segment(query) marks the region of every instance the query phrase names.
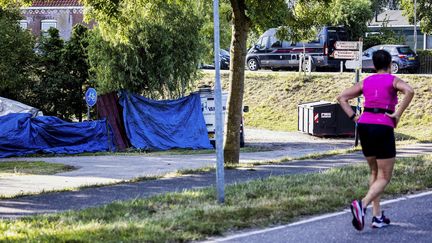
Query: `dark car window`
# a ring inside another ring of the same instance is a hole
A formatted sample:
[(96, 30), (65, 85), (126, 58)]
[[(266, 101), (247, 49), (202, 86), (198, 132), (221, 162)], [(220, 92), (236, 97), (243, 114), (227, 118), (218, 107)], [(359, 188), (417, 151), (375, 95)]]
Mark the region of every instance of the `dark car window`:
[(273, 48), (278, 48), (282, 47), (282, 45), (281, 41), (274, 37), (271, 37), (270, 40), (270, 47)]
[(397, 47), (397, 52), (398, 50), (399, 54), (406, 54), (404, 55), (409, 54), (414, 54), (414, 53), (411, 49), (410, 47)]
[(347, 41), (348, 39), (348, 33), (344, 30), (338, 29), (340, 30), (332, 29), (328, 29), (328, 40), (330, 41), (334, 40), (335, 41)]
[(348, 33), (345, 31), (339, 31), (338, 34), (338, 40), (345, 41), (346, 41), (350, 38), (348, 38)]
[(334, 41), (338, 40), (338, 36), (336, 30), (330, 30), (329, 28), (328, 33), (328, 40), (330, 41)]

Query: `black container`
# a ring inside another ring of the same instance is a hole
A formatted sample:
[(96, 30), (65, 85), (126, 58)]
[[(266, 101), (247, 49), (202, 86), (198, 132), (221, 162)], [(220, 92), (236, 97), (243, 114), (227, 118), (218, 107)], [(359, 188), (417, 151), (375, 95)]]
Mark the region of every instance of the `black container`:
[[(298, 130), (304, 133), (308, 133), (314, 136), (354, 136), (355, 132), (355, 123), (351, 120), (349, 118), (342, 109), (339, 104), (323, 101), (313, 102), (303, 103), (298, 105)], [(356, 107), (352, 106), (354, 112)]]

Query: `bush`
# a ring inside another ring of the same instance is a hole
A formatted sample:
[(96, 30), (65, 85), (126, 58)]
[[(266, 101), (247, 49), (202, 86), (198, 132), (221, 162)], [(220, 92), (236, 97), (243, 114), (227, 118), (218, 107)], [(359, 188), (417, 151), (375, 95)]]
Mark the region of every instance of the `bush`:
[(99, 24), (93, 35), (89, 48), (89, 57), (92, 73), (96, 80), (100, 91), (105, 93), (121, 89), (125, 89), (152, 97), (172, 98), (184, 95), (189, 84), (196, 79), (199, 61), (203, 47), (200, 31), (202, 24), (202, 20), (191, 11), (174, 1), (169, 4), (162, 0), (152, 1), (146, 0), (134, 1), (126, 0), (118, 10), (118, 16), (95, 16)]
[(432, 57), (432, 50), (417, 50), (417, 55), (418, 53), (419, 57)]
[(364, 46), (364, 50), (377, 45), (388, 44), (405, 44), (406, 42), (404, 36), (400, 35), (398, 35), (393, 31), (389, 28), (388, 28), (386, 23), (384, 20), (384, 23), (379, 32), (379, 33), (374, 34), (370, 34), (364, 38), (364, 43), (363, 41)]
[(33, 76), (34, 68), (33, 64), (35, 57), (33, 50), (34, 44), (34, 38), (29, 32), (20, 28), (19, 23), (21, 17), (18, 10), (10, 9), (4, 9), (0, 8), (0, 95), (9, 98), (21, 101), (22, 102), (26, 102), (28, 98), (28, 89), (31, 84), (31, 77)]

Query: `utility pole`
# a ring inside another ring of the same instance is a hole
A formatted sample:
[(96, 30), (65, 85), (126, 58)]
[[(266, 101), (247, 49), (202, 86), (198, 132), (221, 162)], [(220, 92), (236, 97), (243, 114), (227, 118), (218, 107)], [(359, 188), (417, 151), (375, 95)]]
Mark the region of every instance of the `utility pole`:
[(214, 51), (215, 81), (214, 91), (215, 97), (215, 129), (216, 159), (216, 176), (217, 198), (219, 203), (224, 203), (225, 199), (224, 190), (224, 166), (223, 143), (223, 120), (222, 95), (220, 77), (220, 37), (219, 14), (219, 0), (214, 0), (213, 4), (214, 10)]

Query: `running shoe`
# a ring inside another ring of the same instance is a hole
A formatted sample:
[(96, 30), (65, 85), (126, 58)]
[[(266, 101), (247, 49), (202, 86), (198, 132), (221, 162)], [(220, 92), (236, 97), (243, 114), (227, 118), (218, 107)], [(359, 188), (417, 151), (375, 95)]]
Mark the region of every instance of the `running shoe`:
[(363, 209), (362, 204), (360, 200), (354, 200), (351, 204), (350, 206), (353, 217), (352, 223), (355, 229), (359, 230), (359, 231), (363, 230), (364, 226), (364, 222), (365, 210)]
[(381, 228), (389, 225), (391, 220), (384, 215), (384, 211), (383, 210), (380, 218), (378, 218), (374, 216), (372, 219), (372, 227), (375, 228)]

